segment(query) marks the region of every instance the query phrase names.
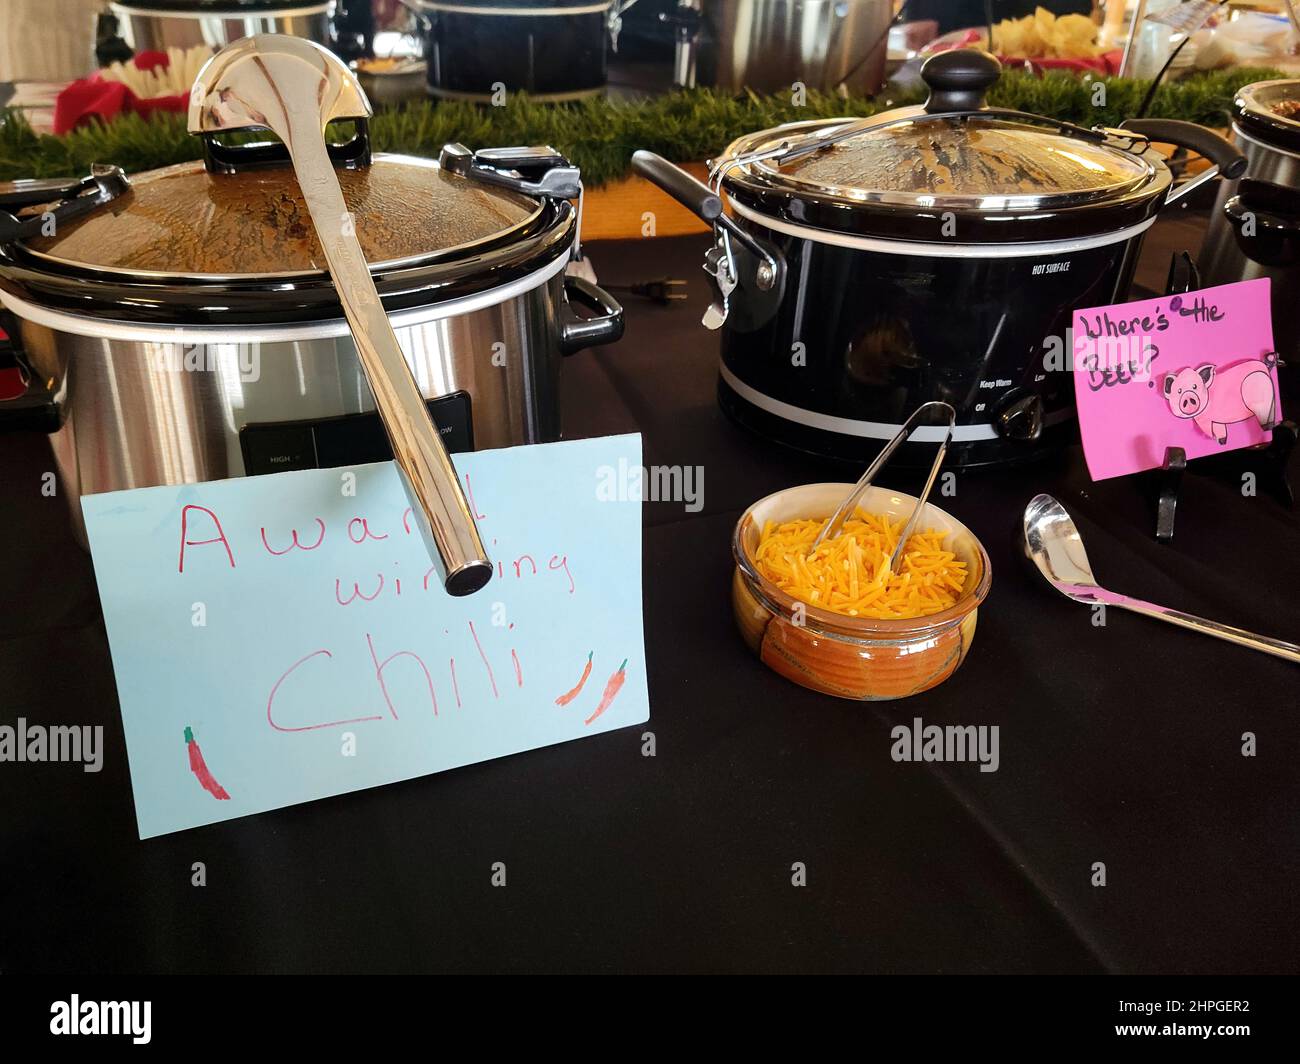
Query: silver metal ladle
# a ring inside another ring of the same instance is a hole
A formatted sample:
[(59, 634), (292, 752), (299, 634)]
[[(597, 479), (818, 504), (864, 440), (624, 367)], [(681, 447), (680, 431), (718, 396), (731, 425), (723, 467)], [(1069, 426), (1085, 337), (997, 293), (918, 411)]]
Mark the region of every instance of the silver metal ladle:
[(1027, 505), (1023, 518), (1022, 543), (1025, 554), (1052, 587), (1066, 597), (1083, 604), (1113, 606), (1154, 618), (1300, 664), (1300, 646), (1254, 633), (1110, 591), (1097, 585), (1076, 525), (1062, 505), (1051, 495), (1038, 494)]
[(188, 116), (189, 132), (202, 134), (262, 128), (277, 134), (287, 151), (323, 251), (406, 490), (416, 524), (450, 594), (463, 595), (479, 590), (490, 578), (493, 571), (456, 472), (384, 310), (356, 235), (325, 141), (325, 127), (336, 119), (366, 119), (372, 114), (368, 100), (343, 62), (315, 42), (276, 33), (243, 38), (222, 49), (202, 68), (191, 91)]

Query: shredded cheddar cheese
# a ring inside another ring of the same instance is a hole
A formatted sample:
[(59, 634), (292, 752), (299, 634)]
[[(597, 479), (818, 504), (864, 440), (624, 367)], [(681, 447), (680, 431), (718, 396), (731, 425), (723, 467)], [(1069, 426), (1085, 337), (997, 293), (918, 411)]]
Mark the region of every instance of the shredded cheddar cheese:
[(888, 573), (887, 562), (906, 521), (902, 517), (893, 525), (887, 517), (859, 512), (845, 522), (838, 536), (825, 542), (813, 553), (811, 547), (825, 520), (797, 520), (776, 525), (765, 523), (755, 554), (755, 566), (764, 577), (795, 599), (844, 615), (878, 619), (906, 619), (936, 613), (955, 605), (967, 579), (966, 564), (942, 546), (946, 534), (932, 529), (911, 535), (897, 573)]

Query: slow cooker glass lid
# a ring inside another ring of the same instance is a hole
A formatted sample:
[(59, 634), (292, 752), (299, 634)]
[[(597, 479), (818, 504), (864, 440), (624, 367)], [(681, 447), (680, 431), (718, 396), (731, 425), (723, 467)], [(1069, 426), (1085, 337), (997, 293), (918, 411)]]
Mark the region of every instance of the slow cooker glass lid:
[[(285, 166), (227, 174), (209, 174), (200, 161), (132, 176), (130, 192), (84, 218), (66, 225), (54, 236), (36, 238), (26, 244), (31, 252), (67, 265), (128, 274), (228, 277), (290, 275), (325, 271), (326, 261), (292, 169)], [(537, 216), (542, 205), (528, 197), (445, 172), (431, 161), (380, 155), (368, 168), (336, 170), (365, 258), (375, 268), (470, 253), (475, 246), (509, 237)]]
[[(814, 153), (785, 162), (779, 154), (742, 165), (734, 173), (753, 178), (766, 187), (850, 202), (1002, 210), (1009, 205), (1054, 207), (1120, 198), (1152, 181), (1156, 169), (1141, 157), (1098, 142), (992, 116), (943, 117), (920, 114), (908, 118), (888, 113), (858, 134), (831, 144)], [(777, 149), (783, 139), (798, 143), (800, 134), (845, 123), (838, 119), (808, 125), (799, 130), (773, 130), (756, 136), (728, 151), (731, 156)]]

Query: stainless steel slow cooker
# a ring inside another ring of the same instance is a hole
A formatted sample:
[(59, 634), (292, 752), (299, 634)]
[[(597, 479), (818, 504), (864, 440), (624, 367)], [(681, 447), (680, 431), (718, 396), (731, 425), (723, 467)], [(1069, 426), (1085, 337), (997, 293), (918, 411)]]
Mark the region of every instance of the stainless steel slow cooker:
[(264, 33), (278, 33), (307, 39), (325, 45), (330, 43), (330, 22), (335, 4), (332, 0), (114, 0), (109, 9), (118, 17), (121, 36), (134, 51), (156, 50), (163, 51), (170, 47), (187, 48), (202, 45), (218, 48), (242, 38)]
[[(0, 192), (0, 301), (9, 313), (8, 329), (31, 383), (27, 394), (0, 404), (0, 425), (38, 423), (51, 430), (58, 466), (68, 495), (386, 459), (391, 453), (296, 180), (276, 144), (232, 146), (210, 138), (205, 160), (132, 176), (105, 166), (80, 183), (16, 182)], [(364, 120), (352, 142), (331, 149), (348, 208), (381, 299), (449, 451), (555, 440), (560, 434), (557, 381), (563, 355), (620, 337), (622, 308), (598, 287), (565, 273), (578, 236), (579, 173), (550, 148), (470, 150), (449, 144), (438, 161), (370, 153)]]
[(873, 94), (883, 86), (888, 32), (894, 8), (890, 0), (682, 0), (664, 18), (675, 26), (674, 82), (682, 87), (709, 86), (732, 91), (789, 92), (796, 81), (808, 87), (829, 91), (843, 84), (852, 91)]
[(1295, 309), (1300, 300), (1300, 80), (1288, 79), (1255, 83), (1242, 89), (1235, 98), (1231, 138), (1249, 161), (1248, 177), (1221, 186), (1198, 260), (1202, 280), (1207, 286), (1265, 277), (1271, 280), (1274, 341), (1284, 365), (1278, 372), (1284, 394), (1300, 399), (1300, 322)]
[[(1143, 236), (1161, 209), (1222, 168), (1238, 174), (1245, 161), (1225, 139), (1188, 122), (1133, 120), (1120, 130), (1087, 129), (1025, 113), (985, 108), (982, 95), (999, 77), (998, 61), (981, 51), (952, 51), (930, 58), (922, 71), (931, 93), (926, 104), (860, 119), (801, 122), (741, 137), (714, 163), (708, 188), (655, 155), (638, 152), (634, 166), (716, 227), (705, 265), (716, 292), (704, 324), (722, 330), (719, 401), (733, 419), (773, 439), (809, 451), (858, 461), (872, 457), (920, 404), (941, 399), (959, 412), (950, 455), (957, 465), (999, 464), (1035, 457), (1073, 432), (1070, 326), (1074, 309), (1125, 300)], [(1153, 140), (1188, 146), (1216, 163), (1178, 190)], [(938, 429), (919, 429), (899, 459), (928, 465)]]

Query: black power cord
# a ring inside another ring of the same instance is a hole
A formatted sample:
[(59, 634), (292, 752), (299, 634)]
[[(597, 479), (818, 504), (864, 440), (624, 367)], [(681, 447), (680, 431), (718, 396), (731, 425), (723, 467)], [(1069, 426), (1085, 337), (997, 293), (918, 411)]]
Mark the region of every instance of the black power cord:
[(686, 287), (687, 281), (667, 277), (658, 279), (628, 284), (602, 284), (608, 291), (625, 292), (642, 297), (659, 305), (668, 305), (673, 302), (687, 299)]

